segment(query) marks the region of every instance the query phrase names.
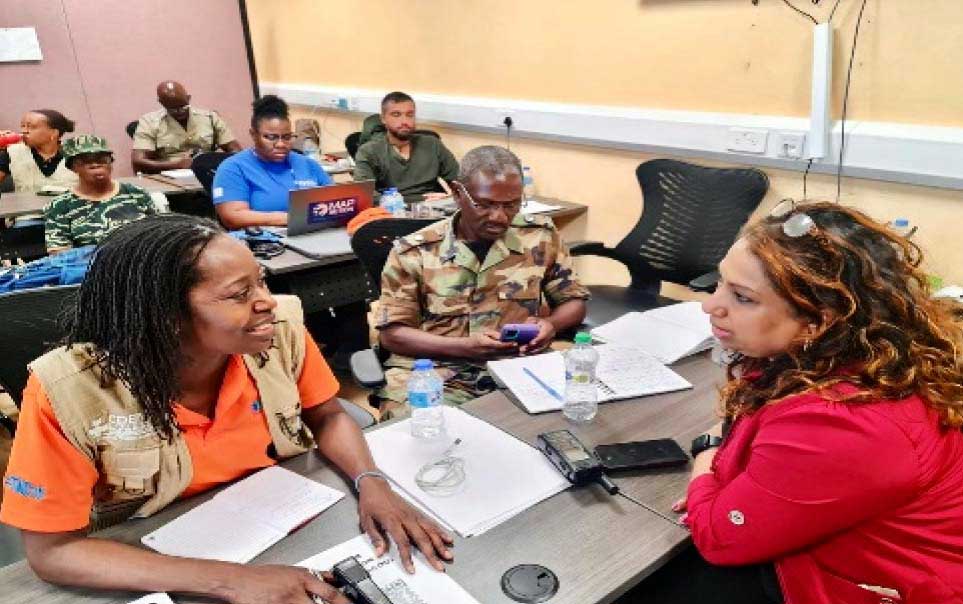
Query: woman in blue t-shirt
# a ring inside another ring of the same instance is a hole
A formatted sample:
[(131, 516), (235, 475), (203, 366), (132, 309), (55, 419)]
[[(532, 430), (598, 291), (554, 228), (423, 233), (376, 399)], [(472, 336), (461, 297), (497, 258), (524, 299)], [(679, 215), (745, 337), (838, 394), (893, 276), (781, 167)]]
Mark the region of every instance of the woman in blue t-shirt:
[(253, 148), (246, 149), (225, 160), (218, 168), (213, 182), (213, 199), (219, 220), (229, 229), (239, 229), (251, 226), (286, 226), (289, 195), (291, 190), (331, 184), (332, 180), (314, 160), (290, 151), (294, 135), (285, 101), (274, 95), (267, 95), (254, 102), (250, 133), (254, 144)]

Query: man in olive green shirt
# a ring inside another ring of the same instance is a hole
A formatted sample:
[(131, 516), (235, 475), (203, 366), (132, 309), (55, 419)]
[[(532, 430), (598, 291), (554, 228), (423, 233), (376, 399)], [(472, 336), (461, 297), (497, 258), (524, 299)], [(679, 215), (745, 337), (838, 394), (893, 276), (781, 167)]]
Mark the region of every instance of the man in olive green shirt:
[(143, 115), (139, 121), (133, 139), (132, 165), (135, 172), (156, 173), (166, 170), (190, 168), (193, 156), (199, 153), (220, 150), (234, 153), (242, 148), (222, 118), (214, 111), (192, 107), (190, 103), (190, 96), (182, 84), (172, 81), (164, 81), (157, 86), (157, 98), (163, 109)]
[(439, 177), (449, 183), (457, 178), (459, 166), (454, 156), (443, 144), (438, 137), (431, 134), (419, 133), (415, 130), (415, 103), (410, 96), (402, 92), (392, 92), (384, 97), (381, 106), (381, 117), (385, 131), (376, 133), (358, 149), (355, 159), (354, 181), (375, 179), (378, 191), (391, 187), (397, 188), (407, 203), (429, 199), (439, 199), (447, 196), (438, 182)]

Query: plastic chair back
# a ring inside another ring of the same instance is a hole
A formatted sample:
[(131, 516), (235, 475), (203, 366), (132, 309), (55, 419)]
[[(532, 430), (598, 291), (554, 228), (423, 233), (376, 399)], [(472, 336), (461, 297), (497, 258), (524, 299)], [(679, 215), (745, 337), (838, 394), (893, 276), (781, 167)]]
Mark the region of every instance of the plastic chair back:
[(351, 245), (355, 254), (368, 272), (375, 296), (380, 295), (381, 287), (381, 275), (388, 257), (396, 239), (410, 234), (438, 221), (438, 218), (423, 219), (405, 218), (387, 218), (366, 223), (355, 232), (351, 239)]
[(0, 383), (19, 407), (28, 376), (27, 365), (45, 352), (59, 345), (65, 334), (62, 321), (64, 313), (71, 311), (79, 285), (47, 287), (0, 294), (0, 315), (3, 319), (0, 323), (0, 357), (3, 361), (0, 365)]

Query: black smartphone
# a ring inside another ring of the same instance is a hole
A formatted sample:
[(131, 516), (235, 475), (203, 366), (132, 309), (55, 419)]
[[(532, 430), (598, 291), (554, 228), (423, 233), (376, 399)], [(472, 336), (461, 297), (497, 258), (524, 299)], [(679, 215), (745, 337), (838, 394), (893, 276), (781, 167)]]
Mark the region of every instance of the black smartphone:
[(645, 469), (678, 466), (687, 464), (689, 460), (688, 456), (678, 444), (672, 439), (659, 439), (654, 440), (598, 445), (595, 450), (604, 467), (607, 471), (616, 470)]

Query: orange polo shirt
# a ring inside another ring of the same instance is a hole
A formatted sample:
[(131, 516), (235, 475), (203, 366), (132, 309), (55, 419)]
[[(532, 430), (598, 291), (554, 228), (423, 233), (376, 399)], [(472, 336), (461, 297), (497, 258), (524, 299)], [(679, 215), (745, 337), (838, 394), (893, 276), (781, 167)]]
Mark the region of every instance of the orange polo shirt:
[[(77, 530), (87, 526), (93, 501), (93, 489), (98, 480), (98, 472), (93, 462), (73, 446), (65, 436), (39, 380), (31, 374), (26, 386), (15, 439), (3, 484), (3, 500), (0, 509), (0, 521), (19, 528), (39, 532), (57, 532)], [(235, 480), (253, 471), (276, 464), (267, 452), (272, 442), (255, 383), (238, 354), (230, 359), (216, 403), (213, 420), (174, 403), (175, 416), (189, 449), (193, 468), (192, 480), (182, 496), (189, 496), (223, 483)], [(303, 409), (314, 407), (334, 397), (339, 389), (338, 383), (310, 335), (306, 333), (306, 351), (298, 387)]]

